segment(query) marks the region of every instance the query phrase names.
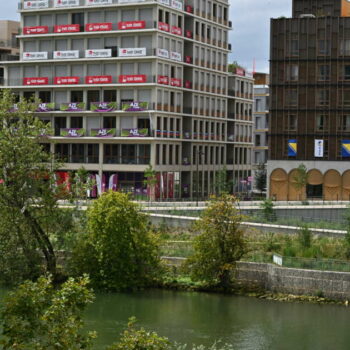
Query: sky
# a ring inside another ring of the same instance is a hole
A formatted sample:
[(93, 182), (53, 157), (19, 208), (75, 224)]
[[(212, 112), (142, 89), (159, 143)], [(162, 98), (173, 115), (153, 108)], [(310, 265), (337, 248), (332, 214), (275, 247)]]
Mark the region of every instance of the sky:
[[(232, 53), (229, 57), (229, 61), (236, 61), (249, 70), (252, 70), (254, 59), (256, 63), (256, 71), (268, 72), (269, 66), (269, 58), (270, 18), (276, 18), (281, 16), (290, 17), (292, 0), (230, 0), (230, 19), (233, 25), (233, 29), (230, 33), (229, 37), (229, 41), (232, 45)], [(17, 0), (0, 0), (0, 19), (5, 19), (18, 20), (17, 7)]]

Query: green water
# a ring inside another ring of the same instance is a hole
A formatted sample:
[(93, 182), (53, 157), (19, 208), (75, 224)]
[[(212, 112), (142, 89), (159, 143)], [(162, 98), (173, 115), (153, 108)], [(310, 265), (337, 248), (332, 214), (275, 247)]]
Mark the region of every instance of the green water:
[(350, 349), (350, 308), (341, 306), (287, 303), (268, 301), (252, 298), (199, 293), (161, 291), (155, 290), (129, 294), (120, 294), (98, 295), (94, 304), (88, 309), (86, 317), (88, 329), (97, 330), (99, 336), (96, 345), (96, 349), (101, 350), (117, 339), (130, 316), (136, 316), (142, 326), (156, 331), (161, 335), (169, 337), (173, 341), (190, 344), (212, 344), (217, 338), (233, 345), (236, 350), (307, 350), (312, 349), (337, 350)]

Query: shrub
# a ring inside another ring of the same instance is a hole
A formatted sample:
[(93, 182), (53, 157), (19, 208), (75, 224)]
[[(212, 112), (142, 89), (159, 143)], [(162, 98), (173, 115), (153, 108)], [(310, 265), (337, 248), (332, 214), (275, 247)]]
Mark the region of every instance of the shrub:
[(268, 222), (271, 222), (276, 221), (276, 215), (274, 209), (274, 204), (272, 200), (270, 199), (265, 199), (261, 204), (260, 206), (262, 209), (264, 219)]
[(79, 275), (83, 273), (89, 273), (93, 285), (97, 288), (114, 291), (133, 289), (150, 285), (160, 273), (160, 253), (158, 241), (149, 229), (147, 216), (141, 213), (138, 205), (131, 202), (126, 194), (110, 191), (102, 195), (89, 209), (87, 213), (87, 233), (80, 236), (73, 251), (71, 265), (72, 272)]
[(201, 219), (197, 224), (197, 230), (201, 233), (193, 240), (194, 254), (190, 256), (187, 263), (193, 279), (199, 281), (204, 281), (210, 284), (225, 288), (230, 288), (232, 280), (232, 273), (238, 260), (246, 253), (247, 248), (240, 225), (242, 218), (235, 207), (236, 199), (229, 195), (225, 194), (211, 202), (205, 210)]
[(90, 349), (92, 345), (92, 340), (96, 334), (90, 333), (86, 334), (80, 331), (83, 326), (82, 315), (86, 306), (93, 301), (93, 294), (87, 287), (89, 281), (87, 277), (76, 279), (78, 280), (70, 279), (64, 283), (60, 289), (54, 290), (50, 277), (40, 277), (37, 282), (26, 282), (21, 285), (6, 298), (4, 307), (2, 313), (2, 337), (1, 342), (4, 350), (10, 349), (27, 350), (69, 350)]
[(311, 230), (307, 227), (309, 226), (305, 225), (301, 227), (298, 233), (298, 239), (299, 243), (303, 249), (306, 249), (311, 247), (312, 239), (312, 235)]

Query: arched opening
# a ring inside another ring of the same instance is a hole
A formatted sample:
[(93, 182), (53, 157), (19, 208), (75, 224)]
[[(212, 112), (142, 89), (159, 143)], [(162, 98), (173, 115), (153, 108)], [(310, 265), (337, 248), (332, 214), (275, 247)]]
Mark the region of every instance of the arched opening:
[(300, 201), (305, 200), (306, 196), (306, 189), (304, 185), (303, 188), (298, 188), (296, 178), (298, 175), (298, 171), (297, 169), (293, 169), (289, 174), (288, 179), (289, 177), (288, 186), (288, 200), (293, 201)]
[(344, 172), (342, 176), (342, 199), (345, 200), (349, 200), (350, 202), (350, 170), (348, 170)]
[(341, 200), (341, 193), (342, 181), (341, 176), (339, 172), (333, 169), (332, 169), (330, 170), (329, 170), (325, 173), (323, 182), (324, 184), (324, 199), (327, 200)]
[(308, 183), (306, 187), (306, 195), (308, 199), (323, 199), (323, 176), (322, 174), (319, 170), (315, 169), (311, 169), (308, 173)]
[(286, 172), (282, 169), (278, 168), (280, 169), (276, 169), (271, 173), (270, 178), (270, 197), (276, 200), (287, 200), (288, 194), (288, 176)]

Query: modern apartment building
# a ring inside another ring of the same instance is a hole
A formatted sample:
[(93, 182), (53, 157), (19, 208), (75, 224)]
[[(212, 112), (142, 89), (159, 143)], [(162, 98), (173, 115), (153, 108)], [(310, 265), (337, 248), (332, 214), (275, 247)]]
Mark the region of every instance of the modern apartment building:
[(232, 176), (233, 186), (233, 191), (237, 193), (248, 192), (252, 189), (252, 165), (253, 137), (253, 87), (254, 81), (252, 75), (241, 68), (237, 67), (228, 77), (228, 92), (229, 96), (228, 103), (228, 140), (233, 144), (228, 146), (228, 164), (234, 163)]
[(253, 166), (254, 172), (253, 176), (254, 180), (256, 171), (260, 171), (262, 166), (266, 167), (267, 163), (268, 155), (268, 142), (269, 108), (269, 75), (265, 73), (254, 73), (254, 136)]
[[(316, 198), (328, 200), (350, 200), (350, 172), (349, 167), (350, 151), (350, 3), (346, 0), (293, 0), (293, 18), (273, 19), (271, 23), (271, 90), (269, 150), (268, 173), (269, 195), (279, 200), (302, 200), (306, 198)], [(308, 174), (307, 186), (300, 189), (295, 184), (299, 173), (297, 169), (300, 164), (305, 164)]]
[(235, 144), (229, 140), (227, 111), (228, 105), (227, 87), (228, 83), (227, 56), (229, 52), (228, 35), (231, 25), (228, 19), (229, 1), (221, 0), (157, 0), (21, 0), (19, 8), (21, 17), (20, 62), (2, 62), (5, 80), (4, 86), (11, 88), (18, 97), (35, 97), (41, 101), (36, 110), (39, 116), (54, 127), (54, 135), (50, 135), (47, 146), (65, 161), (60, 176), (64, 182), (72, 171), (84, 166), (96, 180), (97, 186), (93, 196), (109, 188), (145, 195), (147, 191), (143, 183), (145, 170), (150, 163), (157, 173), (156, 197), (161, 199), (206, 197), (215, 191), (216, 173), (226, 166), (229, 174), (233, 174), (233, 161), (227, 150)]

